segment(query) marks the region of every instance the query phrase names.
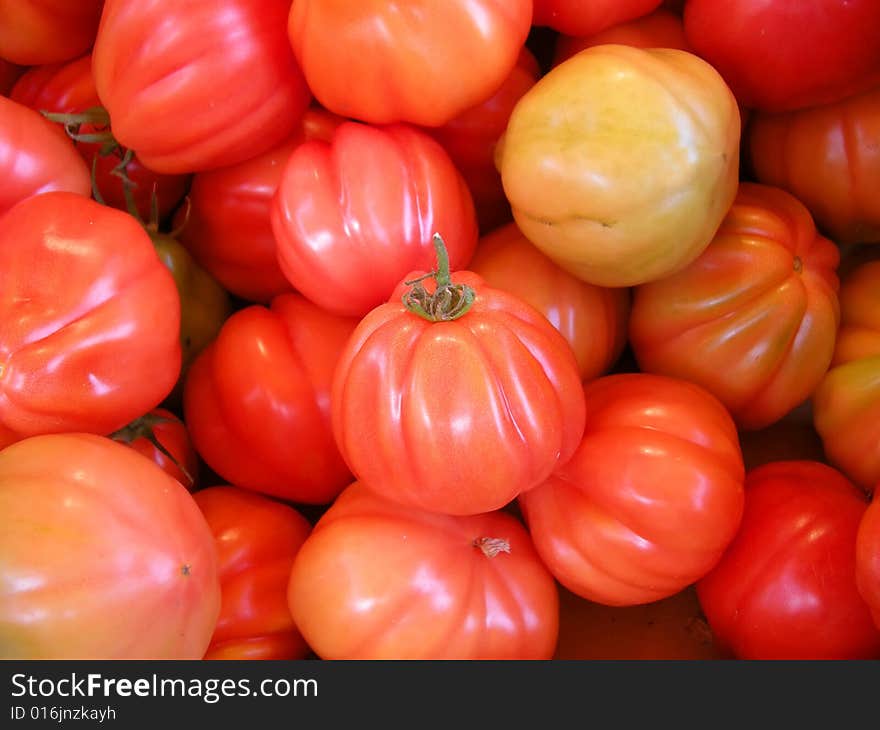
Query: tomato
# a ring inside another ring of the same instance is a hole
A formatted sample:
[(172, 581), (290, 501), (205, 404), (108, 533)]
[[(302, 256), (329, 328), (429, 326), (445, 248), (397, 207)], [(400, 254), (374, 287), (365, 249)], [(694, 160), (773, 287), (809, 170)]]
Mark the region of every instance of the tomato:
[(583, 431), (584, 405), (577, 365), (570, 346), (544, 316), (515, 296), (489, 286), (470, 270), (450, 273), (441, 239), (435, 237), (439, 259), (438, 272), (432, 279), (417, 271), (398, 287), (390, 299), (361, 320), (340, 357), (332, 387), (332, 424), (337, 443), (355, 477), (382, 496), (420, 509), (465, 516), (498, 509), (543, 480), (572, 454)]
[(576, 36), (560, 35), (556, 42), (552, 64), (556, 66), (586, 48), (606, 44), (618, 44), (644, 48), (672, 48), (690, 51), (684, 32), (682, 20), (679, 16), (666, 9), (660, 8), (651, 13), (626, 22), (620, 23), (594, 34), (586, 36)]
[(756, 176), (759, 180), (788, 189), (808, 207), (820, 227), (838, 243), (880, 242), (880, 200), (876, 194), (880, 181), (880, 85), (867, 92), (848, 97), (838, 102), (808, 109), (778, 114), (755, 113), (746, 138), (747, 152)]
[(729, 655), (718, 647), (701, 611), (693, 585), (668, 598), (635, 606), (611, 607), (588, 601), (564, 589), (560, 590), (560, 622), (558, 646), (553, 658), (567, 660), (708, 660), (729, 659)]
[(261, 154), (235, 165), (198, 173), (194, 176), (189, 196), (190, 206), (179, 211), (174, 222), (181, 227), (180, 239), (200, 264), (230, 292), (248, 301), (267, 303), (273, 296), (293, 289), (278, 265), (275, 240), (270, 223), (270, 204), (280, 181), (283, 169), (292, 151), (306, 139), (329, 139), (341, 119), (323, 110), (310, 107), (303, 116), (302, 123), (284, 142)]
[(661, 0), (534, 0), (534, 24), (538, 26), (548, 26), (567, 35), (585, 36), (597, 33), (620, 23), (638, 18), (652, 12), (661, 4)]
[(159, 260), (146, 232), (132, 216), (73, 193), (51, 192), (24, 199), (0, 220), (0, 423), (20, 436), (76, 430), (108, 435), (159, 404), (170, 391), (178, 375), (181, 361), (179, 338), (180, 302), (172, 276)]
[(16, 102), (0, 96), (0, 217), (18, 202), (30, 196), (50, 191), (68, 191), (84, 196), (90, 196), (89, 170), (62, 132), (36, 112)]
[(716, 395), (730, 411), (741, 428), (761, 429), (775, 422), (808, 398), (830, 366), (839, 317), (837, 265), (839, 260), (839, 248), (818, 233), (807, 209), (795, 198), (781, 189), (744, 182), (714, 239), (697, 260), (675, 275), (636, 287), (630, 321), (630, 342), (642, 370), (693, 381)]
[(865, 89), (880, 79), (880, 5), (874, 0), (799, 0), (795, 5), (787, 0), (744, 0), (720, 3), (715, 0), (687, 0), (684, 7), (684, 25), (687, 38), (695, 52), (717, 68), (744, 106), (769, 111), (781, 111), (814, 106), (835, 101)]
[(744, 466), (733, 419), (715, 397), (696, 385), (666, 377), (640, 373), (606, 375), (584, 386), (587, 414), (584, 436), (572, 458), (560, 466), (546, 482), (519, 496), (519, 502), (539, 555), (560, 583), (578, 595), (595, 602), (618, 607), (646, 603), (673, 596), (706, 574), (718, 561), (737, 531), (742, 513)]
[(880, 499), (873, 499), (859, 523), (856, 539), (856, 584), (860, 595), (869, 606), (875, 626), (880, 627), (880, 505)]
[(295, 502), (313, 504), (328, 504), (352, 479), (334, 441), (330, 421), (330, 391), (333, 372), (344, 346), (358, 321), (330, 314), (297, 294), (287, 293), (273, 299), (270, 306), (253, 305), (233, 314), (224, 324), (215, 340), (206, 348), (191, 366), (184, 388), (184, 418), (198, 453), (217, 474), (234, 485)]
[(0, 0), (0, 17), (4, 18), (0, 26), (0, 57), (19, 65), (33, 65), (60, 62), (72, 59), (89, 49), (95, 38), (104, 0)]
[(54, 434), (29, 438), (0, 451), (0, 512), (5, 518), (0, 540), (0, 658), (11, 659), (200, 659), (208, 645), (220, 609), (220, 588), (212, 535), (191, 496), (179, 483), (134, 450), (103, 437), (89, 434)]
[(390, 3), (380, 0), (360, 0), (356, 3), (331, 0), (298, 0), (290, 6), (288, 37), (313, 93), (324, 107), (343, 116), (378, 124), (406, 122), (427, 126), (440, 126), (493, 95), (514, 66), (531, 27), (532, 0), (446, 0), (441, 3), (425, 0)]
[(733, 201), (738, 183), (740, 118), (734, 97), (715, 70), (693, 54), (675, 49), (641, 49), (617, 44), (590, 47), (550, 71), (522, 97), (514, 109), (496, 158), (515, 221), (528, 239), (558, 264), (585, 281), (602, 286), (632, 286), (666, 276), (686, 266), (706, 248)]
[(199, 461), (185, 425), (182, 420), (169, 410), (162, 408), (156, 408), (110, 435), (112, 439), (129, 446), (155, 463), (166, 473), (173, 477), (191, 491), (196, 488), (199, 468)]
[[(35, 110), (71, 115), (86, 112), (101, 106), (92, 76), (90, 53), (72, 61), (29, 68), (19, 79), (10, 93), (10, 98)], [(77, 141), (75, 145), (90, 168), (95, 161), (95, 185), (104, 203), (123, 210), (128, 210), (123, 188), (123, 177), (114, 170), (123, 164), (124, 151), (114, 144), (109, 129), (91, 124), (78, 125), (75, 135), (100, 135), (106, 137), (107, 151), (102, 150), (103, 144)], [(164, 175), (148, 170), (134, 154), (125, 164), (124, 174), (133, 185), (133, 196), (140, 216), (149, 218), (154, 194), (160, 218), (164, 219), (178, 204), (186, 192), (189, 182), (189, 175)]]
[(468, 268), (482, 277), (489, 286), (514, 294), (543, 314), (565, 338), (575, 354), (581, 379), (589, 380), (607, 372), (620, 356), (627, 341), (627, 322), (630, 305), (629, 290), (603, 288), (583, 282), (560, 268), (530, 243), (512, 222), (494, 231), (481, 239)]
[(358, 482), (346, 488), (319, 521), (297, 554), (290, 577), (287, 597), (294, 620), (309, 644), (322, 659), (551, 659), (557, 639), (559, 616), (558, 593), (554, 581), (540, 561), (522, 524), (508, 513), (500, 512), (461, 517), (426, 512), (381, 498)]
[(719, 642), (741, 659), (880, 659), (880, 631), (874, 626), (866, 603), (856, 589), (856, 533), (867, 506), (865, 496), (839, 472), (824, 464), (805, 460), (770, 463), (750, 471), (746, 476), (745, 508), (739, 532), (717, 566), (697, 584), (698, 597), (707, 619)]
[(345, 316), (362, 316), (386, 300), (404, 275), (416, 268), (428, 269), (434, 261), (430, 235), (438, 231), (448, 243), (452, 269), (464, 268), (471, 256), (479, 236), (473, 201), (466, 184), (442, 147), (426, 133), (407, 125), (378, 127), (347, 121), (337, 128), (331, 141), (311, 140), (292, 150), (271, 205), (270, 216), (280, 267), (295, 289), (326, 310)]
[(221, 610), (205, 659), (303, 659), (309, 654), (309, 650), (293, 621), (287, 601), (287, 589), (294, 558), (312, 529), (310, 523), (292, 507), (248, 491), (225, 485), (211, 487), (197, 492), (194, 497), (213, 535), (217, 550), (221, 588)]
[(99, 97), (110, 116), (114, 136), (125, 147), (134, 150), (145, 165), (159, 173), (185, 173), (234, 164), (273, 148), (290, 134), (310, 101), (310, 93), (283, 30), (291, 0), (191, 0), (183, 4), (174, 0), (106, 0), (93, 51), (93, 75)]
[(864, 489), (873, 490), (880, 478), (880, 261), (867, 259), (852, 270), (843, 280), (840, 293), (841, 321), (831, 367), (813, 395), (814, 425), (822, 440), (828, 460)]

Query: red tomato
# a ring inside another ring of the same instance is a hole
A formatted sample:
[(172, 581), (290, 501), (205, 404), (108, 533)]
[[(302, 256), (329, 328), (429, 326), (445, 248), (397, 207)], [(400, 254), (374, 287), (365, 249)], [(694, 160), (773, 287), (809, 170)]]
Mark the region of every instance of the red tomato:
[(245, 490), (229, 486), (215, 486), (197, 492), (194, 497), (212, 532), (217, 550), (221, 585), (221, 610), (205, 659), (303, 659), (310, 653), (293, 620), (287, 601), (287, 589), (294, 558), (312, 529), (310, 523), (292, 507)]
[(567, 35), (576, 36), (587, 36), (597, 33), (620, 23), (643, 16), (653, 11), (661, 4), (661, 0), (534, 0), (534, 13), (533, 24), (539, 26), (548, 26)]
[(590, 380), (607, 372), (620, 356), (627, 341), (627, 322), (630, 305), (629, 290), (603, 288), (584, 282), (562, 269), (530, 243), (514, 224), (510, 223), (482, 238), (468, 268), (482, 277), (488, 285), (514, 294), (543, 314), (564, 337), (574, 352), (582, 380)]
[(0, 217), (18, 202), (30, 196), (50, 191), (68, 191), (84, 196), (90, 196), (90, 180), (88, 168), (62, 132), (36, 112), (16, 102), (0, 96)]
[(594, 602), (617, 606), (647, 603), (674, 595), (703, 576), (716, 564), (735, 534), (742, 514), (744, 467), (735, 427), (729, 414), (711, 394), (696, 385), (661, 376), (636, 373), (610, 375), (593, 381), (584, 387), (587, 410), (585, 434), (574, 456), (541, 485), (520, 495), (519, 501), (538, 552), (555, 577), (572, 592)]
[(781, 189), (741, 182), (736, 199), (709, 246), (692, 264), (674, 275), (636, 287), (630, 321), (630, 342), (642, 370), (692, 381), (706, 388), (722, 401), (742, 428), (759, 429), (774, 423), (809, 397), (828, 369), (834, 349), (834, 338), (839, 321), (838, 282), (835, 270), (839, 260), (839, 248), (818, 233), (807, 209), (796, 199)]
[(687, 0), (684, 9), (684, 25), (687, 38), (694, 50), (718, 69), (742, 104), (746, 107), (771, 111), (791, 110), (832, 102), (868, 88), (880, 79), (880, 4), (874, 0), (799, 0), (794, 4), (787, 0), (741, 0), (737, 2), (719, 2), (715, 0)]
[(295, 293), (276, 296), (269, 307), (254, 305), (235, 313), (225, 322), (216, 340), (203, 351), (190, 368), (184, 390), (184, 418), (198, 453), (217, 474), (235, 485), (295, 502), (314, 504), (328, 504), (352, 479), (333, 440), (330, 422), (330, 390), (333, 371), (345, 344), (358, 321), (330, 314)]
[(592, 35), (580, 36), (560, 35), (556, 43), (552, 65), (556, 66), (582, 50), (593, 46), (605, 44), (619, 44), (643, 48), (672, 48), (689, 51), (691, 50), (685, 37), (681, 17), (662, 7), (651, 13), (611, 26)]
[(0, 17), (4, 18), (0, 26), (0, 57), (21, 65), (34, 65), (67, 61), (87, 51), (95, 39), (104, 0), (4, 0), (0, 0)]
[(856, 540), (856, 582), (859, 593), (869, 606), (875, 625), (880, 629), (880, 497), (873, 500), (863, 516), (858, 529)]
[(348, 121), (337, 128), (331, 142), (311, 140), (292, 150), (270, 210), (280, 267), (294, 288), (323, 308), (344, 316), (362, 316), (386, 300), (408, 271), (429, 268), (435, 260), (430, 236), (437, 231), (447, 240), (453, 270), (466, 266), (479, 236), (472, 198), (464, 181), (442, 147), (426, 133), (404, 124), (380, 128)]
[(538, 557), (521, 522), (504, 512), (458, 517), (429, 513), (383, 499), (357, 482), (345, 490), (319, 521), (297, 555), (290, 577), (288, 600), (295, 622), (309, 644), (322, 659), (550, 659), (557, 641), (559, 614), (557, 586)]
[(27, 198), (0, 218), (0, 373), (0, 423), (20, 436), (77, 430), (108, 435), (159, 404), (175, 384), (182, 360), (179, 340), (180, 302), (173, 278), (157, 256), (147, 233), (132, 216), (70, 192), (52, 192)]
[(111, 435), (114, 440), (129, 446), (155, 463), (165, 472), (174, 478), (192, 492), (196, 487), (199, 467), (199, 461), (185, 424), (176, 415), (164, 408), (156, 408)]
[(378, 124), (406, 122), (427, 126), (439, 126), (492, 96), (511, 71), (531, 29), (532, 1), (528, 0), (412, 0), (390, 4), (384, 0), (361, 0), (352, 3), (333, 0), (298, 0), (290, 6), (288, 36), (311, 89), (323, 106), (343, 116)]
[(745, 508), (740, 531), (716, 567), (697, 584), (698, 597), (709, 623), (720, 643), (729, 648), (739, 659), (880, 659), (880, 632), (873, 624), (868, 607), (856, 589), (856, 533), (867, 506), (865, 496), (838, 471), (821, 463), (806, 461), (771, 462), (747, 473)]
[(494, 160), (496, 144), (504, 131), (511, 113), (518, 100), (530, 89), (541, 75), (536, 57), (527, 49), (523, 48), (514, 68), (494, 95), (482, 103), (465, 111), (444, 125), (429, 131), (443, 146), (463, 176), (473, 196), (481, 231), (489, 231), (511, 220), (511, 213)]
[[(436, 278), (410, 287), (402, 283), (389, 300), (363, 318), (344, 349), (335, 373), (332, 392), (332, 422), (337, 444), (355, 476), (383, 496), (420, 509), (461, 515), (497, 510), (545, 478), (572, 454), (583, 431), (584, 405), (577, 365), (570, 347), (544, 316), (513, 295), (490, 287), (474, 272), (462, 271), (449, 276), (448, 263), (441, 260)], [(414, 272), (406, 280), (424, 278), (424, 272)]]
[(780, 114), (755, 114), (746, 136), (747, 153), (756, 176), (761, 181), (784, 188), (799, 198), (809, 209), (820, 227), (838, 243), (880, 242), (880, 197), (876, 193), (880, 183), (880, 85), (865, 93), (848, 97), (836, 103)]
[[(88, 54), (69, 62), (34, 67), (26, 71), (11, 91), (10, 98), (35, 110), (66, 114), (81, 113), (100, 106), (91, 71), (91, 55)], [(149, 220), (154, 190), (160, 218), (164, 219), (178, 204), (186, 192), (189, 181), (188, 175), (161, 175), (146, 168), (135, 155), (126, 163), (125, 174), (134, 185), (133, 196), (140, 215)], [(124, 152), (118, 146), (109, 154), (101, 154), (102, 144), (77, 141), (76, 147), (90, 168), (96, 156), (95, 184), (105, 204), (128, 211), (121, 176), (112, 171), (122, 163)], [(113, 139), (108, 129), (102, 129), (84, 123), (78, 130), (79, 134), (105, 133), (109, 139)]]
[(99, 97), (110, 114), (114, 135), (122, 145), (135, 151), (146, 166), (161, 173), (193, 172), (234, 164), (269, 150), (290, 134), (310, 101), (310, 93), (287, 40), (284, 26), (291, 0), (193, 0), (183, 3), (173, 0), (106, 0), (93, 52), (93, 74)]
[(193, 178), (189, 198), (190, 205), (180, 210), (174, 222), (182, 227), (180, 238), (200, 264), (214, 276), (227, 290), (248, 301), (267, 302), (274, 296), (292, 289), (278, 263), (275, 240), (270, 224), (270, 204), (280, 181), (284, 167), (293, 150), (307, 139), (329, 139), (342, 119), (323, 110), (311, 108), (303, 114), (302, 123), (287, 140), (267, 151), (243, 162), (223, 168), (198, 173)]
[(220, 607), (220, 588), (212, 535), (192, 498), (180, 484), (147, 459), (110, 439), (85, 433), (35, 436), (0, 451), (0, 510), (4, 521), (0, 546), (0, 659), (201, 659), (212, 635)]

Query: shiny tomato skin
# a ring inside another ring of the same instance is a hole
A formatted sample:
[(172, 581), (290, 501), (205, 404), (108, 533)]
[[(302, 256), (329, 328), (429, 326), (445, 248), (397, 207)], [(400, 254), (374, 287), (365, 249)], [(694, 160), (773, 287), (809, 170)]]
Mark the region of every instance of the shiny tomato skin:
[(276, 244), (270, 221), (270, 206), (281, 179), (283, 169), (293, 150), (307, 139), (331, 139), (334, 129), (344, 120), (323, 110), (312, 107), (305, 112), (299, 125), (287, 139), (263, 153), (234, 165), (198, 173), (193, 178), (188, 198), (190, 205), (180, 208), (174, 224), (181, 227), (180, 239), (201, 265), (230, 292), (247, 301), (267, 304), (275, 295), (291, 291), (292, 287), (280, 269), (276, 253)]
[(172, 388), (180, 370), (180, 301), (173, 278), (160, 261), (145, 230), (132, 216), (70, 192), (52, 192), (27, 198), (0, 218), (0, 407), (0, 422), (20, 436), (76, 430), (108, 435), (159, 404)]
[(345, 344), (358, 321), (329, 314), (298, 294), (290, 293), (275, 297), (269, 307), (256, 304), (236, 312), (225, 322), (216, 340), (208, 346), (191, 366), (184, 388), (184, 418), (198, 453), (217, 474), (237, 486), (298, 503), (328, 504), (352, 479), (335, 443), (331, 429), (329, 397), (333, 372)]
[(810, 107), (832, 102), (864, 90), (880, 80), (880, 5), (874, 0), (798, 0), (797, 4), (782, 0), (741, 0), (737, 2), (719, 2), (715, 0), (686, 0), (683, 17), (686, 36), (696, 52), (717, 68), (745, 107), (770, 111), (780, 111)]
[(213, 535), (217, 550), (221, 595), (220, 614), (205, 659), (252, 659), (275, 660), (304, 659), (310, 651), (293, 621), (287, 602), (287, 588), (294, 558), (312, 529), (310, 523), (292, 507), (246, 490), (220, 484), (199, 491), (193, 496)]
[(641, 370), (686, 379), (705, 387), (726, 405), (742, 429), (766, 428), (805, 401), (817, 386), (830, 365), (839, 318), (837, 267), (840, 253), (835, 244), (817, 232), (811, 216), (802, 203), (782, 189), (744, 182), (713, 240), (699, 258), (676, 274), (635, 288), (629, 335)]
[(698, 386), (662, 376), (628, 372), (601, 377), (584, 386), (587, 415), (584, 436), (572, 458), (558, 468), (546, 482), (518, 497), (538, 553), (560, 583), (583, 598), (610, 606), (626, 606), (648, 603), (674, 595), (703, 576), (717, 563), (738, 529), (743, 507), (743, 461), (733, 420), (716, 398)]
[(104, 0), (0, 0), (0, 15), (3, 19), (0, 29), (0, 58), (25, 66), (62, 62), (75, 58), (90, 48), (95, 39)]
[(288, 37), (316, 99), (326, 108), (342, 116), (376, 124), (404, 122), (433, 127), (443, 125), (467, 109), (489, 99), (510, 72), (530, 31), (532, 0), (410, 0), (391, 4), (381, 0), (360, 0), (356, 3), (333, 0), (298, 0), (290, 6)]
[[(410, 287), (402, 283), (387, 301), (361, 320), (341, 355), (332, 386), (332, 423), (337, 445), (356, 478), (384, 497), (421, 509), (455, 515), (470, 515), (498, 509), (511, 502), (519, 493), (538, 484), (573, 453), (583, 429), (584, 403), (576, 361), (570, 346), (544, 316), (517, 297), (489, 286), (473, 271), (453, 272), (452, 283), (470, 286), (476, 294), (471, 308), (457, 320), (431, 322), (409, 311), (400, 300)], [(405, 281), (424, 276), (426, 272), (412, 272)], [(434, 292), (434, 281), (425, 280), (426, 291)]]
[(871, 90), (829, 104), (778, 114), (754, 113), (745, 142), (750, 163), (758, 180), (784, 188), (800, 199), (810, 210), (820, 228), (838, 244), (880, 243), (880, 200), (876, 194), (880, 181), (880, 79)]
[(0, 451), (0, 510), (4, 516), (4, 528), (0, 535), (0, 571), (5, 576), (0, 591), (0, 656), (7, 659), (200, 659), (209, 643), (220, 608), (220, 588), (212, 535), (191, 496), (178, 482), (134, 450), (100, 436), (70, 433), (31, 437)]
[(856, 582), (859, 593), (869, 607), (875, 624), (880, 630), (880, 500), (874, 498), (866, 511), (859, 525), (856, 540)]
[(51, 191), (67, 191), (88, 197), (91, 193), (89, 170), (63, 132), (32, 109), (0, 95), (0, 182), (0, 216), (18, 202), (30, 196)]
[[(297, 554), (290, 577), (287, 599), (296, 624), (317, 655), (324, 659), (550, 659), (557, 641), (559, 613), (557, 586), (540, 561), (523, 526), (515, 517), (502, 511), (463, 517), (424, 512), (380, 497), (358, 482), (346, 488), (320, 520)], [(487, 538), (503, 549), (494, 553)]]
[(627, 341), (627, 323), (630, 306), (630, 294), (628, 288), (608, 289), (584, 282), (559, 267), (530, 243), (512, 222), (482, 237), (468, 268), (482, 277), (488, 285), (514, 294), (543, 314), (565, 338), (575, 354), (581, 379), (587, 381), (606, 373), (620, 356)]
[(719, 642), (741, 659), (880, 659), (880, 632), (873, 624), (868, 607), (856, 589), (856, 532), (868, 505), (864, 494), (834, 468), (809, 460), (768, 463), (747, 473), (745, 509), (739, 532), (717, 566), (697, 584), (698, 597), (707, 619)]
[(597, 33), (620, 23), (646, 15), (654, 10), (660, 5), (662, 0), (535, 0), (533, 23), (539, 26), (548, 26), (564, 34), (575, 36), (585, 36)]
[(360, 317), (385, 301), (408, 271), (430, 268), (434, 264), (433, 233), (439, 233), (445, 240), (453, 270), (466, 267), (478, 240), (478, 227), (472, 197), (463, 179), (440, 144), (423, 131), (403, 124), (378, 127), (347, 121), (336, 129), (331, 141), (311, 140), (292, 150), (269, 212), (281, 269), (295, 289), (326, 310), (344, 316)]
[(312, 98), (286, 38), (285, 25), (290, 0), (198, 0), (182, 3), (172, 0), (106, 0), (93, 51), (93, 75), (100, 100), (109, 113), (115, 138), (125, 147), (134, 150), (146, 167), (161, 173), (188, 173), (234, 164), (264, 152), (284, 140), (294, 128)]

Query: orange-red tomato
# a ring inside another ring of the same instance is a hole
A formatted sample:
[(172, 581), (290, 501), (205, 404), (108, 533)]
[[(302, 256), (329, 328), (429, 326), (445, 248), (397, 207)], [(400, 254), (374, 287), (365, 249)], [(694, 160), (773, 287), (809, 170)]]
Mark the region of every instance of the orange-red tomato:
[(0, 539), (0, 655), (5, 659), (201, 659), (207, 647), (220, 610), (220, 587), (212, 535), (191, 496), (179, 483), (134, 450), (103, 437), (85, 434), (61, 434), (31, 437), (0, 451), (0, 509), (4, 524)]
[(807, 399), (823, 377), (831, 361), (839, 318), (837, 266), (840, 250), (817, 232), (810, 214), (800, 202), (782, 189), (742, 182), (735, 201), (707, 249), (691, 265), (671, 276), (635, 288), (629, 337), (641, 370), (696, 382), (720, 398), (742, 428), (757, 429), (770, 425)]
[(880, 85), (872, 90), (834, 103), (781, 114), (754, 113), (745, 141), (749, 159), (757, 180), (789, 190), (808, 207), (821, 229), (839, 244), (880, 242), (880, 197), (876, 194), (880, 185)]
[(217, 551), (221, 589), (221, 607), (215, 630), (204, 658), (262, 660), (303, 659), (309, 654), (309, 649), (295, 625), (288, 606), (287, 589), (294, 558), (311, 530), (309, 522), (292, 507), (246, 490), (224, 485), (211, 487), (195, 493), (194, 497), (213, 535)]
[(67, 61), (87, 51), (95, 40), (104, 0), (0, 0), (0, 17), (4, 18), (0, 26), (0, 58), (25, 66)]
[(880, 498), (874, 498), (859, 523), (856, 540), (856, 584), (860, 595), (868, 605), (875, 625), (880, 629)]
[(559, 614), (557, 586), (541, 562), (521, 522), (504, 512), (458, 517), (426, 512), (381, 498), (357, 482), (346, 489), (318, 522), (296, 556), (287, 594), (294, 621), (311, 647), (322, 659), (551, 659), (557, 641)]
[(234, 313), (224, 324), (216, 340), (203, 351), (191, 367), (184, 388), (184, 418), (198, 453), (215, 472), (234, 485), (295, 502), (314, 504), (329, 503), (352, 479), (336, 445), (330, 425), (330, 391), (334, 368), (358, 320), (329, 314), (298, 294), (290, 293), (276, 296), (269, 307), (254, 305)]
[(656, 9), (663, 0), (534, 0), (534, 11), (533, 24), (540, 26), (548, 26), (567, 35), (580, 36), (592, 35), (622, 22), (634, 19), (647, 14)]
[(584, 386), (587, 414), (584, 437), (573, 457), (556, 470), (546, 482), (518, 497), (537, 550), (556, 579), (574, 593), (597, 603), (621, 606), (652, 602), (674, 595), (705, 575), (717, 563), (738, 529), (743, 507), (744, 466), (733, 420), (718, 400), (697, 385), (660, 376), (636, 373), (605, 376)]
[(394, 3), (378, 0), (343, 2), (336, 0), (298, 0), (290, 6), (288, 37), (313, 92), (321, 104), (337, 114), (372, 123), (409, 122), (426, 126), (439, 126), (492, 96), (510, 72), (529, 33), (532, 14), (532, 0), (410, 0)]
[(607, 372), (620, 356), (627, 340), (627, 322), (630, 304), (629, 289), (609, 289), (586, 283), (563, 270), (531, 244), (514, 224), (510, 223), (482, 237), (468, 268), (481, 276), (490, 286), (514, 294), (543, 314), (565, 338), (574, 352), (582, 380), (589, 380)]

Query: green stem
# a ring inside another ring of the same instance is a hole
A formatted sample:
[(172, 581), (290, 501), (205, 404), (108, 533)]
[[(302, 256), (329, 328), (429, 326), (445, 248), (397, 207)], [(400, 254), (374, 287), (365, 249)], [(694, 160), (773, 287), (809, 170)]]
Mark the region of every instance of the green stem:
[[(405, 282), (411, 289), (404, 294), (402, 300), (405, 307), (415, 315), (432, 322), (457, 320), (469, 311), (475, 299), (476, 294), (473, 288), (465, 284), (452, 284), (448, 253), (442, 238), (439, 234), (434, 233), (433, 242), (437, 259), (437, 269), (419, 278)], [(422, 283), (429, 278), (434, 278), (436, 286), (433, 293), (429, 293)]]

